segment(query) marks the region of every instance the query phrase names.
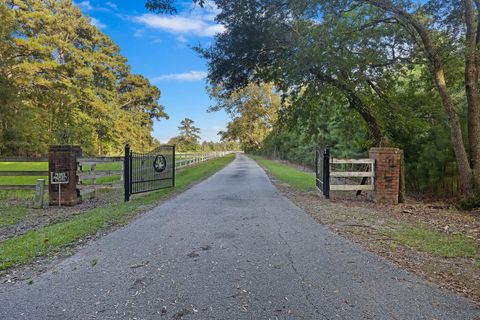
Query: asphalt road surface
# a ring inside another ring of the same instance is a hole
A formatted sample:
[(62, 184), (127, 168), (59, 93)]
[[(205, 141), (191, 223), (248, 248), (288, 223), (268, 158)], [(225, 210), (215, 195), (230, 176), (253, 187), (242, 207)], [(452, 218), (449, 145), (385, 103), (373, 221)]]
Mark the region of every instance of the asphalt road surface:
[(210, 178), (158, 207), (129, 225), (83, 248), (75, 255), (65, 260), (52, 271), (34, 278), (32, 285), (22, 283), (0, 288), (0, 319), (267, 319), (480, 319), (480, 307), (464, 298), (425, 281), (360, 248), (317, 223), (304, 212), (278, 193), (262, 169), (253, 160), (239, 154), (233, 163)]

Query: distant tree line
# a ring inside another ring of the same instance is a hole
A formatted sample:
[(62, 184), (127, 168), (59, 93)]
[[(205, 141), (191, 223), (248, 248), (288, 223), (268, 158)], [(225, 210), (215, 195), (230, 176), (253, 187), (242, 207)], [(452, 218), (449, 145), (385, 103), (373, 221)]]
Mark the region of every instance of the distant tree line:
[(129, 143), (136, 150), (148, 150), (158, 143), (152, 137), (153, 120), (169, 118), (158, 101), (161, 91), (142, 76), (132, 73), (125, 57), (121, 56), (118, 46), (95, 26), (91, 22), (71, 0), (25, 0), (19, 1), (1, 0), (0, 8), (0, 155), (36, 155), (45, 154), (50, 144), (80, 144), (85, 154), (102, 155), (117, 154), (121, 152), (124, 144)]
[(220, 142), (204, 141), (200, 144), (200, 128), (196, 127), (193, 120), (189, 118), (184, 118), (181, 122), (180, 126), (178, 128), (180, 133), (178, 136), (171, 138), (167, 143), (171, 145), (176, 145), (176, 150), (180, 152), (201, 152), (224, 151), (229, 151), (240, 150), (240, 144), (238, 141), (230, 140), (224, 140)]

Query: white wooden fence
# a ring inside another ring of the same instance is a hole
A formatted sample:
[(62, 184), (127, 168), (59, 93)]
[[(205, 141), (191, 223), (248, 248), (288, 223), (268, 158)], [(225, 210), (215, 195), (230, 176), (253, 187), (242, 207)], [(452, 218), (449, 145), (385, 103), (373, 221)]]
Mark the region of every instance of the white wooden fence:
[[(330, 191), (374, 191), (375, 167), (375, 160), (370, 158), (362, 159), (340, 159), (332, 158), (330, 161)], [(352, 179), (348, 180), (348, 178), (367, 178), (370, 180), (368, 184), (352, 184), (346, 182), (351, 182)], [(344, 178), (344, 184), (339, 184), (337, 179), (334, 178)]]

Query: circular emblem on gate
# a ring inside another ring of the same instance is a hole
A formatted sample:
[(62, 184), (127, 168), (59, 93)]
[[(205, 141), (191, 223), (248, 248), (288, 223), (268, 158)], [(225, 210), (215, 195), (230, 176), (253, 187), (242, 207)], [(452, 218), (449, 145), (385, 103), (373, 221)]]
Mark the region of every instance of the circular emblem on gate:
[(162, 155), (157, 155), (153, 163), (153, 167), (155, 171), (160, 173), (164, 171), (165, 170), (167, 165), (166, 158)]

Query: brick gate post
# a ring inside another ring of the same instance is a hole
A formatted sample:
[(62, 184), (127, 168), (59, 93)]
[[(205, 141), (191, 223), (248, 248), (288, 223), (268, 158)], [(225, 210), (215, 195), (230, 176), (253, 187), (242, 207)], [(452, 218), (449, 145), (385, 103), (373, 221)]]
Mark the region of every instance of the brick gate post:
[(80, 192), (77, 188), (77, 158), (80, 157), (82, 152), (80, 147), (67, 145), (54, 145), (49, 147), (49, 205), (58, 205), (73, 206), (81, 202)]
[(369, 150), (370, 158), (375, 159), (375, 178), (374, 182), (375, 186), (374, 199), (375, 202), (383, 203), (396, 204), (403, 201), (403, 186), (404, 181), (402, 176), (403, 172), (403, 151), (396, 148), (373, 148)]

